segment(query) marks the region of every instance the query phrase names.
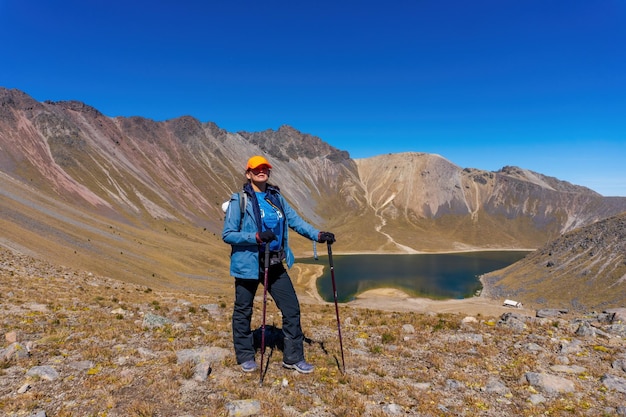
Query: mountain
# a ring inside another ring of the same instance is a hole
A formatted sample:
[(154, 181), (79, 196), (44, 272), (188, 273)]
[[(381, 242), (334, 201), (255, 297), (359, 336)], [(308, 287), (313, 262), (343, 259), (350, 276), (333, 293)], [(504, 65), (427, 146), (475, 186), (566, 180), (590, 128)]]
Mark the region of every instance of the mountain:
[(589, 189), (517, 167), (505, 167), (495, 173), (472, 168), (462, 169), (437, 155), (413, 153), (381, 156), (357, 161), (360, 177), (364, 183), (368, 202), (384, 226), (383, 231), (389, 230), (395, 241), (419, 250), (458, 250), (480, 248), (533, 248), (568, 231), (625, 210), (624, 198), (605, 198)]
[(491, 296), (511, 298), (521, 301), (526, 305), (558, 307), (567, 309), (584, 310), (588, 308), (598, 309), (623, 305), (625, 297), (626, 275), (626, 212), (618, 215), (569, 232), (550, 242), (509, 267), (486, 274), (482, 277)]
[[(505, 167), (496, 172), (459, 167), (439, 155), (420, 153), (391, 154), (365, 159), (351, 159), (348, 153), (330, 146), (319, 138), (287, 126), (261, 132), (227, 132), (211, 122), (203, 123), (189, 116), (159, 122), (140, 117), (108, 117), (89, 105), (75, 101), (39, 102), (19, 90), (0, 88), (0, 245), (53, 262), (143, 285), (218, 293), (231, 283), (227, 276), (229, 247), (221, 241), (222, 214), (221, 203), (244, 182), (243, 168), (250, 155), (265, 154), (274, 166), (271, 179), (304, 217), (321, 229), (331, 230), (337, 234), (336, 252), (419, 252), (520, 248), (535, 249), (569, 231), (626, 211), (626, 197), (604, 197), (591, 190), (517, 167)], [(294, 248), (299, 256), (311, 255), (311, 242), (295, 237)]]

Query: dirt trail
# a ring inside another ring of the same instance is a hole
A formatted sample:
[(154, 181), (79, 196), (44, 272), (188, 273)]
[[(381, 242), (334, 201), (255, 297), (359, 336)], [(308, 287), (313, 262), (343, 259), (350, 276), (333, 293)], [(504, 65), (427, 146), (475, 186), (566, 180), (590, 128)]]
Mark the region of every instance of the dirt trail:
[(386, 201), (378, 208), (373, 204), (372, 199), (373, 192), (377, 190), (377, 188), (375, 188), (366, 192), (366, 199), (368, 204), (372, 209), (377, 217), (381, 222), (375, 226), (375, 230), (383, 235), (387, 238), (388, 243), (395, 246), (402, 252), (412, 254), (416, 254), (420, 252), (408, 246), (403, 245), (395, 241), (392, 236), (382, 231), (382, 229), (386, 224), (386, 220), (380, 212), (383, 208), (393, 201), (396, 196), (395, 193), (388, 197)]

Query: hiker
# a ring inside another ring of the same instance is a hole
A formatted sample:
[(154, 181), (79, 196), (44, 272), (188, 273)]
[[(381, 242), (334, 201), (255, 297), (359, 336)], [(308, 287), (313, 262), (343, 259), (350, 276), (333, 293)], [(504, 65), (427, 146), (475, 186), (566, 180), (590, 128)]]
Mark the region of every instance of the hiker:
[(284, 337), (283, 366), (289, 369), (294, 369), (301, 373), (312, 373), (315, 367), (305, 361), (303, 344), (304, 336), (300, 321), (300, 306), (295, 290), (283, 262), (290, 268), (295, 260), (288, 244), (288, 227), (310, 240), (332, 244), (335, 240), (335, 234), (318, 230), (301, 218), (282, 196), (278, 187), (268, 183), (272, 166), (263, 156), (253, 156), (248, 160), (245, 173), (247, 181), (243, 186), (243, 192), (233, 194), (226, 210), (222, 239), (231, 246), (230, 274), (235, 278), (235, 299), (232, 319), (233, 341), (237, 362), (244, 372), (254, 372), (257, 368), (255, 357), (254, 338), (251, 329), (253, 302), (259, 283), (263, 283), (265, 276), (265, 251), (269, 249), (268, 286), (264, 289), (271, 295), (282, 314), (282, 329)]

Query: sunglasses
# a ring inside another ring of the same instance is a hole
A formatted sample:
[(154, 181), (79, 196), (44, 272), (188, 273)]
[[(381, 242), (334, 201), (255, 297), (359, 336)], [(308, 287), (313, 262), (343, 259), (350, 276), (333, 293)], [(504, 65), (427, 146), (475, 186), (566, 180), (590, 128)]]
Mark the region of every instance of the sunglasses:
[(269, 167), (264, 165), (261, 165), (261, 166), (248, 170), (251, 172), (255, 175), (257, 175), (262, 172), (268, 173), (271, 171)]

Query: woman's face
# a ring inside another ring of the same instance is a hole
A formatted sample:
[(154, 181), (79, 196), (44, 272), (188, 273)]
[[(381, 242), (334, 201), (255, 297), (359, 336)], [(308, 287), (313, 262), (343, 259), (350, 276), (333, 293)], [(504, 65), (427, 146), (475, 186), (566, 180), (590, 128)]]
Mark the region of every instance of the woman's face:
[(252, 182), (256, 186), (263, 189), (269, 178), (271, 170), (267, 165), (261, 165), (253, 169), (246, 170), (246, 178)]

